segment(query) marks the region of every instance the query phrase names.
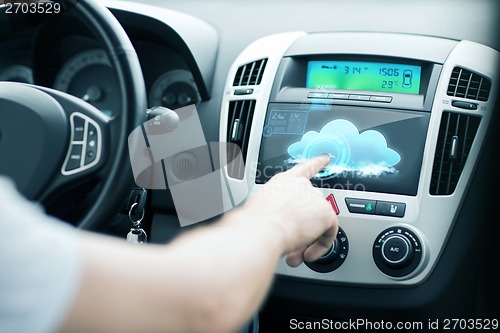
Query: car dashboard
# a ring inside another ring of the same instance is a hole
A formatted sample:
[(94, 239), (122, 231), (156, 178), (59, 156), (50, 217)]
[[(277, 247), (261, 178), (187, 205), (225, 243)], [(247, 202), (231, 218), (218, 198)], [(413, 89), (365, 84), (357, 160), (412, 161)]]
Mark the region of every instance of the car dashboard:
[[(329, 166), (313, 177), (312, 183), (321, 190), (339, 219), (340, 231), (329, 253), (316, 262), (290, 267), (281, 259), (269, 299), (262, 309), (262, 332), (274, 332), (290, 326), (291, 320), (320, 321), (323, 317), (340, 322), (355, 318), (426, 321), (436, 318), (498, 318), (500, 293), (496, 263), (498, 219), (491, 216), (497, 203), (498, 109), (500, 50), (497, 25), (499, 5), (493, 1), (461, 1), (459, 6), (447, 1), (398, 3), (389, 1), (313, 2), (285, 1), (247, 3), (238, 1), (151, 1), (105, 1), (131, 38), (142, 66), (149, 107), (163, 106), (174, 110), (189, 105), (196, 105), (207, 142), (228, 142), (239, 147), (245, 164), (236, 168), (228, 166), (229, 155), (220, 154), (222, 192), (231, 198), (223, 209), (227, 211), (243, 203), (276, 173), (287, 170), (307, 158), (326, 152), (332, 157)], [(91, 103), (112, 119), (120, 108), (120, 97), (106, 55), (84, 27), (64, 17), (36, 31), (21, 32), (0, 44), (0, 52), (10, 55), (0, 59), (0, 80), (33, 83), (69, 93)], [(169, 190), (150, 190), (148, 231), (153, 243), (163, 243), (196, 226), (181, 228), (172, 196)]]

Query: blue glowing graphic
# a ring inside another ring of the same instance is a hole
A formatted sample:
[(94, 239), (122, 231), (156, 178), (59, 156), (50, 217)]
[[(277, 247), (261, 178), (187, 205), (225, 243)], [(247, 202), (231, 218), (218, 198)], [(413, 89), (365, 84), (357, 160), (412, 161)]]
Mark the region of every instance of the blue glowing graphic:
[(393, 167), (400, 162), (401, 158), (397, 152), (388, 148), (386, 139), (380, 132), (373, 130), (368, 130), (360, 134), (356, 126), (349, 121), (343, 119), (339, 119), (330, 122), (323, 127), (319, 133), (315, 131), (310, 131), (304, 134), (301, 140), (289, 146), (287, 151), (291, 158), (287, 162), (293, 164), (299, 163), (304, 160), (323, 154), (327, 154), (331, 156), (331, 161), (329, 165), (316, 176), (323, 178), (335, 176), (347, 171), (356, 171), (358, 175), (369, 176), (375, 175), (376, 176), (386, 173), (394, 173), (398, 171)]

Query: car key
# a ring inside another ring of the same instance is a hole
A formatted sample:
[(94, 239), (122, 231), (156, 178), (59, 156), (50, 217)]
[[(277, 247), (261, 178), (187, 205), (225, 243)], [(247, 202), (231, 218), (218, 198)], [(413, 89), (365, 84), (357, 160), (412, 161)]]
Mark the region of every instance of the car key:
[(134, 203), (131, 207), (129, 213), (129, 218), (133, 225), (133, 227), (132, 227), (127, 235), (127, 242), (133, 243), (136, 244), (140, 244), (147, 243), (147, 235), (145, 231), (141, 228), (141, 223), (144, 217), (144, 209), (142, 210), (142, 214), (140, 218), (136, 220), (132, 217), (132, 212), (137, 203)]

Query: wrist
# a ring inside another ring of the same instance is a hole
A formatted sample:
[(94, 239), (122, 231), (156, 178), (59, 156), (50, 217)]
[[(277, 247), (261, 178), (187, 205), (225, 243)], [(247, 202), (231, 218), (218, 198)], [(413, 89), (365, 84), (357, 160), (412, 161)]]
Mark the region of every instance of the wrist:
[(268, 244), (273, 247), (273, 252), (277, 253), (279, 257), (288, 252), (288, 243), (287, 228), (284, 227), (282, 222), (283, 218), (274, 214), (265, 212), (248, 205), (244, 206), (234, 210), (224, 218), (224, 223), (251, 229), (252, 232), (245, 232), (244, 235), (257, 235), (261, 240), (264, 239), (266, 240), (265, 244)]

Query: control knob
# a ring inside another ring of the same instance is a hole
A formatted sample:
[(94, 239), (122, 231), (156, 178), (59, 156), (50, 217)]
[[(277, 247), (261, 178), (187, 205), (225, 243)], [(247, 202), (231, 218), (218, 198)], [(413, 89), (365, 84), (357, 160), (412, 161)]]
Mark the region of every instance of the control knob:
[(418, 266), (422, 257), (422, 245), (416, 234), (412, 231), (403, 227), (394, 227), (385, 230), (378, 236), (373, 246), (373, 257), (376, 264), (379, 269), (386, 274), (393, 277), (403, 277), (412, 273)]
[(317, 272), (324, 273), (332, 272), (341, 266), (345, 260), (347, 256), (349, 248), (349, 243), (346, 235), (343, 229), (339, 227), (338, 233), (336, 238), (333, 243), (329, 251), (323, 256), (317, 260), (313, 262), (306, 262), (305, 264), (311, 269)]

